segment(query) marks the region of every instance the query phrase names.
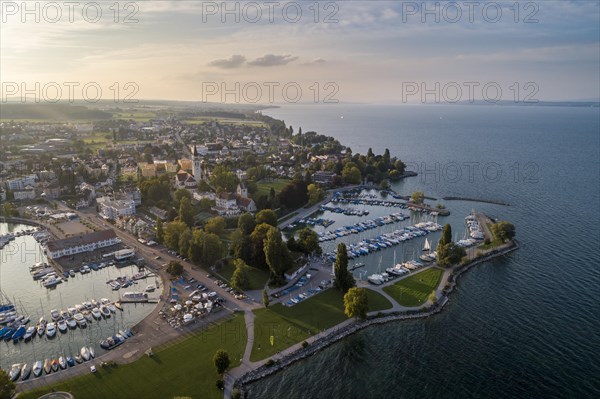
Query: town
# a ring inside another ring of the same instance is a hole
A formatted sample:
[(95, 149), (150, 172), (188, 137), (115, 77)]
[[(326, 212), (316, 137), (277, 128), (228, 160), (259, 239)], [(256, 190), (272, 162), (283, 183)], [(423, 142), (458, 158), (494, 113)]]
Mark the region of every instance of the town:
[[(357, 154), (337, 140), (263, 115), (258, 109), (202, 109), (186, 106), (160, 106), (123, 109), (60, 106), (61, 111), (88, 115), (90, 120), (27, 121), (17, 118), (0, 122), (1, 147), (2, 221), (29, 227), (0, 237), (5, 254), (18, 254), (17, 239), (32, 235), (43, 254), (30, 269), (34, 281), (41, 281), (40, 289), (59, 290), (91, 272), (93, 290), (106, 269), (106, 298), (83, 297), (83, 304), (52, 312), (50, 324), (41, 316), (36, 326), (27, 329), (32, 310), (21, 310), (9, 299), (2, 300), (2, 338), (23, 346), (37, 334), (44, 339), (52, 339), (55, 322), (64, 334), (71, 319), (75, 328), (93, 328), (100, 320), (124, 326), (100, 342), (82, 341), (81, 354), (60, 356), (3, 366), (27, 397), (65, 383), (87, 370), (69, 359), (89, 361), (92, 373), (155, 355), (152, 349), (191, 332), (201, 333), (206, 327), (236, 329), (237, 340), (203, 343), (203, 368), (209, 370), (213, 359), (217, 370), (214, 379), (185, 385), (214, 397), (214, 383), (228, 397), (240, 397), (246, 383), (286, 365), (284, 354), (291, 358), (318, 348), (318, 332), (327, 331), (326, 339), (334, 339), (340, 328), (348, 330), (384, 320), (380, 316), (408, 318), (440, 311), (453, 287), (456, 275), (477, 262), (515, 249), (514, 226), (475, 212), (465, 218), (465, 238), (455, 241), (449, 224), (438, 223), (451, 212), (441, 203), (433, 203), (421, 192), (397, 194), (391, 184), (416, 174), (387, 150), (382, 154)], [(118, 321), (116, 311), (136, 304), (140, 313), (137, 319)], [(35, 107), (15, 106), (14, 113), (36, 112)], [(408, 242), (428, 235), (421, 250)], [(396, 245), (403, 251), (397, 260)], [(353, 260), (365, 256), (364, 263)]]

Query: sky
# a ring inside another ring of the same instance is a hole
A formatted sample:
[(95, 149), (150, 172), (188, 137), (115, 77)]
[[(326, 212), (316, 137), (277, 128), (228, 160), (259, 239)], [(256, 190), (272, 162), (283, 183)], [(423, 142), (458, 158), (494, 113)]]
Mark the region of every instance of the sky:
[(3, 101), (35, 96), (44, 103), (72, 98), (125, 100), (158, 99), (239, 103), (350, 102), (381, 103), (467, 101), (472, 99), (525, 101), (599, 99), (600, 93), (600, 1), (479, 2), (321, 1), (272, 2), (130, 1), (30, 1), (26, 3), (0, 0), (0, 77)]

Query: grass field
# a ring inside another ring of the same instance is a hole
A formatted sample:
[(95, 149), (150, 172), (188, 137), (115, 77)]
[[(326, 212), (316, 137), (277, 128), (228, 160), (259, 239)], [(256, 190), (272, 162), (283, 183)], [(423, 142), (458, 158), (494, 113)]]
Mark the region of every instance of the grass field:
[[(327, 329), (348, 319), (343, 312), (343, 298), (342, 293), (334, 289), (329, 289), (291, 307), (286, 307), (278, 303), (270, 307), (255, 310), (254, 342), (250, 361), (256, 361), (264, 359), (323, 330)], [(368, 288), (369, 305), (370, 311), (384, 310), (392, 306), (386, 298)], [(270, 336), (274, 336), (274, 345), (270, 343)]]
[[(247, 337), (243, 314), (237, 314), (233, 317), (203, 332), (197, 333), (182, 341), (162, 349), (156, 347), (154, 357), (144, 357), (128, 365), (121, 365), (111, 369), (98, 368), (98, 372), (94, 374), (89, 373), (60, 383), (19, 395), (19, 398), (35, 398), (53, 390), (70, 392), (77, 398), (96, 399), (115, 398), (170, 398), (179, 397), (202, 398), (223, 398), (223, 393), (214, 386), (217, 376), (212, 358), (217, 349), (224, 349), (229, 353), (232, 368), (237, 366), (244, 351)], [(77, 367), (89, 367), (90, 363)]]
[[(266, 271), (258, 269), (254, 267), (250, 267), (249, 277), (250, 285), (249, 290), (262, 290), (269, 277), (269, 273)], [(217, 273), (229, 282), (235, 270), (235, 267), (232, 262), (228, 262), (225, 266), (219, 269), (218, 269)]]
[(274, 179), (270, 180), (262, 180), (257, 183), (257, 191), (254, 195), (257, 197), (264, 195), (268, 196), (270, 193), (270, 188), (274, 188), (276, 194), (278, 194), (282, 189), (284, 187), (290, 182), (290, 180), (284, 179)]
[(383, 289), (386, 293), (396, 300), (400, 305), (408, 307), (413, 307), (421, 305), (426, 302), (432, 291), (438, 287), (443, 271), (438, 268), (430, 268), (399, 281), (392, 285), (388, 286)]

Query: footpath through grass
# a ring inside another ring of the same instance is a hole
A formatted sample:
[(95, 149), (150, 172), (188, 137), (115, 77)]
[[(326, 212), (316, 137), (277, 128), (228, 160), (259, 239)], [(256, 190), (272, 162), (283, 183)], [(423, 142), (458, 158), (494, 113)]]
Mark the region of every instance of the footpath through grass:
[(196, 333), (182, 341), (161, 349), (156, 349), (153, 357), (144, 356), (133, 363), (106, 369), (99, 366), (100, 361), (90, 362), (77, 366), (89, 370), (90, 364), (97, 364), (98, 371), (94, 374), (89, 373), (69, 380), (21, 394), (20, 398), (36, 398), (53, 390), (71, 392), (76, 398), (97, 399), (114, 398), (168, 398), (179, 397), (202, 398), (222, 398), (224, 393), (216, 388), (215, 382), (218, 378), (212, 358), (217, 349), (225, 349), (229, 354), (232, 368), (238, 366), (245, 349), (247, 338), (244, 317), (241, 313), (204, 331)]
[[(254, 311), (255, 315), (254, 326), (254, 341), (250, 361), (258, 361), (271, 356), (322, 331), (332, 327), (348, 319), (344, 313), (343, 295), (335, 289), (329, 289), (289, 308), (278, 303), (268, 308), (262, 308)], [(391, 304), (387, 299), (377, 292), (367, 289), (370, 312), (392, 308)], [(273, 335), (273, 346), (270, 340)]]
[(419, 306), (426, 302), (429, 296), (438, 286), (440, 282), (443, 270), (435, 267), (433, 267), (401, 280), (392, 285), (383, 288), (383, 290), (401, 305), (408, 307), (414, 307)]

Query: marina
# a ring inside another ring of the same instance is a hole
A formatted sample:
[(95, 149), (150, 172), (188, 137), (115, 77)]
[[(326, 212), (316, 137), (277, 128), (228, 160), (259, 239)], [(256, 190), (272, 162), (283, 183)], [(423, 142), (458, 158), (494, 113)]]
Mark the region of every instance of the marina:
[[(121, 294), (117, 291), (113, 291), (107, 281), (114, 280), (126, 280), (141, 290), (151, 284), (160, 288), (152, 295), (158, 297), (162, 283), (155, 275), (134, 265), (124, 265), (117, 267), (109, 261), (93, 264), (68, 272), (68, 277), (50, 267), (38, 243), (31, 234), (18, 234), (22, 230), (31, 226), (0, 224), (0, 235), (11, 233), (15, 236), (13, 243), (28, 250), (20, 253), (0, 252), (3, 261), (0, 267), (0, 289), (3, 294), (0, 300), (0, 367), (6, 370), (13, 370), (13, 365), (20, 364), (19, 379), (29, 372), (28, 379), (41, 375), (40, 371), (59, 372), (64, 369), (61, 364), (68, 368), (86, 360), (80, 352), (82, 347), (88, 348), (88, 355), (104, 353), (100, 343), (108, 337), (130, 329), (153, 310), (155, 303), (139, 303), (121, 304)], [(62, 355), (64, 362), (58, 362)]]

